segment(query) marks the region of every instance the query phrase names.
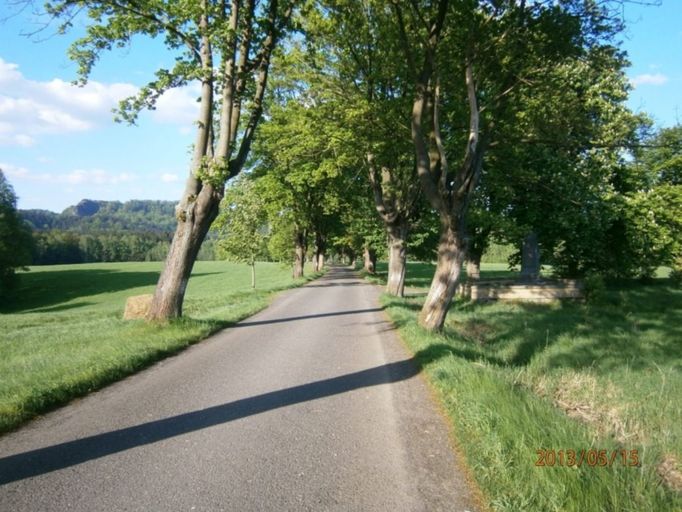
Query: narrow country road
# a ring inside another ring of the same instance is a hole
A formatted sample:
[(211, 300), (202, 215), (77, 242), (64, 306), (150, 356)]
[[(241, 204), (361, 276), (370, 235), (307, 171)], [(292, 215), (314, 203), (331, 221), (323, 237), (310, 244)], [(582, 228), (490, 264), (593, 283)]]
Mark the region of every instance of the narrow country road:
[(320, 280), (282, 294), (268, 309), (143, 372), (40, 418), (17, 432), (0, 437), (0, 511), (257, 511), (397, 511), (474, 510), (473, 500), (450, 447), (445, 424), (426, 387), (378, 304), (379, 289), (362, 281), (352, 271), (336, 267)]

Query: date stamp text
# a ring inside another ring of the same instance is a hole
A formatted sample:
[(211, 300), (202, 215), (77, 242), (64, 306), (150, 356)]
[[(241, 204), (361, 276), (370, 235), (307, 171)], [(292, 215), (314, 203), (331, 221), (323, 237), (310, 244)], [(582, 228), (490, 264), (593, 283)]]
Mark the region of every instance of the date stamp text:
[(560, 466), (561, 467), (581, 467), (585, 465), (589, 467), (610, 467), (615, 465), (619, 465), (625, 467), (638, 467), (640, 464), (639, 454), (637, 449), (625, 450), (627, 449), (616, 449), (612, 450), (591, 448), (578, 450), (568, 449), (540, 449), (536, 450), (537, 458), (535, 462), (535, 466), (548, 467)]

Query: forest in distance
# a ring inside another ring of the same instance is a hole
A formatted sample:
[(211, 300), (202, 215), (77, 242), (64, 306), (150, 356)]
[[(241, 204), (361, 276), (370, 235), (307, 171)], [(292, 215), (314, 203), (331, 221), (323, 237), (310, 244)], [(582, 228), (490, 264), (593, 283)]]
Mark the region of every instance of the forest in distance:
[(174, 203), (169, 201), (135, 200), (125, 202), (113, 201), (101, 201), (85, 199), (59, 213), (46, 210), (19, 210), (19, 215), (31, 229), (31, 265), (101, 262), (162, 261), (166, 256), (174, 224)]

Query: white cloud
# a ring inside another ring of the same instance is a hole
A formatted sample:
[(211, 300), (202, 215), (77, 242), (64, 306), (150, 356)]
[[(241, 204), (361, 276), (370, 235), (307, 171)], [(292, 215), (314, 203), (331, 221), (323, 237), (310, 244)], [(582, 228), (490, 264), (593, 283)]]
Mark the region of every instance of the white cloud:
[[(129, 83), (104, 83), (92, 81), (80, 87), (56, 78), (49, 81), (33, 81), (22, 75), (17, 64), (7, 62), (0, 58), (0, 145), (25, 147), (33, 145), (39, 137), (45, 134), (61, 134), (87, 131), (113, 121), (112, 110), (123, 99), (137, 93), (138, 87)], [(200, 93), (200, 84), (194, 83), (187, 86), (169, 90), (158, 99), (156, 108), (151, 114), (152, 120), (158, 123), (181, 125), (183, 130), (190, 130), (197, 118), (199, 106), (197, 99)]]
[(172, 89), (167, 91), (157, 100), (156, 109), (151, 113), (154, 120), (164, 123), (179, 124), (185, 127), (195, 122), (198, 118), (199, 106), (197, 99), (200, 94), (200, 86), (197, 82), (188, 86)]
[(668, 82), (668, 77), (661, 73), (647, 74), (641, 74), (631, 79), (631, 83), (635, 86), (646, 85), (663, 85)]
[(28, 169), (5, 163), (0, 163), (0, 167), (8, 177), (18, 180), (37, 183), (51, 184), (82, 185), (109, 185), (113, 186), (131, 182), (136, 180), (136, 175), (126, 172), (118, 173), (113, 173), (99, 169), (88, 169), (90, 170), (77, 169), (67, 173), (56, 173), (52, 172), (36, 173)]
[(134, 176), (129, 173), (123, 173), (113, 174), (103, 170), (97, 169), (91, 170), (75, 170), (65, 175), (54, 176), (60, 182), (75, 185), (89, 184), (102, 185), (116, 185), (129, 182), (134, 180)]
[(134, 85), (125, 83), (105, 84), (93, 81), (81, 87), (56, 79), (47, 82), (33, 81), (23, 76), (16, 64), (7, 62), (0, 58), (0, 144), (26, 146), (32, 145), (38, 136), (45, 134), (59, 134), (73, 132), (82, 132), (111, 121), (112, 117), (111, 110), (120, 100), (135, 93), (138, 89)]
[(0, 163), (0, 168), (6, 176), (13, 178), (24, 178), (30, 174), (28, 169), (21, 167), (15, 166), (11, 164), (4, 163)]
[(165, 173), (161, 175), (161, 181), (165, 183), (171, 183), (178, 182), (180, 179), (178, 175), (169, 173)]

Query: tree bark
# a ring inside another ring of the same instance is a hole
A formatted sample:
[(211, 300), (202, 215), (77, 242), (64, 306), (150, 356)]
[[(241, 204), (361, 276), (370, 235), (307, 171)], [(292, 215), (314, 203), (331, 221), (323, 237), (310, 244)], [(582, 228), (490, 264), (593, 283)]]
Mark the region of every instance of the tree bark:
[(480, 279), (480, 267), (483, 254), (489, 246), (489, 237), (491, 232), (491, 228), (486, 226), (486, 227), (470, 230), (468, 235), (467, 244), (467, 255), (466, 259), (467, 279), (475, 281)]
[(406, 268), (407, 225), (404, 223), (390, 226), (387, 228), (388, 234), (389, 264), (386, 292), (391, 295), (403, 297)]
[(213, 220), (217, 217), (222, 194), (216, 191), (209, 185), (205, 185), (196, 199), (184, 210), (179, 210), (178, 222), (164, 268), (159, 279), (147, 319), (152, 320), (164, 320), (180, 317), (182, 313), (182, 306), (187, 285), (197, 254)]
[(165, 264), (157, 285), (148, 316), (148, 320), (166, 320), (181, 316), (185, 291), (193, 265), (206, 234), (217, 215), (226, 182), (241, 172), (249, 152), (256, 127), (260, 121), (271, 56), (279, 34), (288, 22), (293, 8), (293, 2), (278, 21), (278, 0), (270, 0), (267, 12), (265, 36), (261, 43), (255, 68), (255, 86), (251, 100), (250, 114), (241, 136), (237, 138), (242, 96), (251, 90), (245, 86), (246, 75), (235, 78), (235, 64), (243, 70), (249, 60), (254, 2), (250, 0), (246, 1), (246, 14), (240, 47), (242, 54), (237, 62), (237, 31), (240, 17), (239, 0), (232, 0), (230, 8), (230, 35), (225, 47), (220, 49), (222, 70), (224, 82), (221, 114), (218, 126), (218, 144), (213, 148), (213, 127), (215, 102), (213, 98), (214, 76), (213, 51), (210, 40), (209, 2), (202, 0), (198, 27), (201, 38), (200, 54), (202, 90), (197, 135), (190, 174), (181, 200), (176, 207), (177, 226)]
[(203, 2), (204, 11), (199, 24), (202, 33), (201, 56), (203, 76), (199, 119), (190, 175), (187, 180), (182, 198), (176, 208), (177, 225), (165, 263), (157, 285), (147, 319), (159, 321), (180, 317), (188, 280), (201, 245), (211, 224), (217, 215), (223, 191), (217, 191), (210, 185), (204, 186), (195, 175), (202, 164), (203, 159), (211, 150), (211, 121), (213, 105), (213, 83), (212, 72), (213, 62), (211, 45), (207, 34), (208, 26), (207, 4)]
[(304, 267), (307, 248), (307, 237), (304, 229), (303, 231), (296, 231), (295, 236), (295, 248), (294, 255), (293, 274), (293, 278), (300, 278), (304, 276)]
[(442, 329), (449, 308), (456, 291), (461, 269), (464, 252), (464, 243), (462, 237), (450, 227), (444, 226), (441, 231), (438, 250), (438, 260), (433, 280), (426, 299), (419, 316), (419, 322), (421, 326), (430, 331), (438, 331)]
[(322, 270), (324, 266), (324, 255), (326, 248), (326, 242), (324, 238), (320, 233), (316, 233), (315, 253), (313, 257), (313, 271), (318, 272)]
[(315, 259), (315, 264), (316, 270), (314, 271), (318, 272), (322, 270), (324, 266), (325, 260), (324, 252), (320, 252), (316, 254)]
[(364, 270), (370, 274), (374, 274), (376, 270), (376, 251), (368, 247), (364, 247), (363, 256), (364, 254)]
[(256, 287), (256, 276), (255, 261), (253, 261), (250, 263), (251, 269), (251, 276), (252, 278), (251, 283), (252, 289), (255, 289)]
[(466, 261), (466, 265), (467, 279), (471, 281), (476, 281), (480, 279), (480, 269), (483, 252), (483, 245), (477, 245), (470, 240), (468, 246)]

